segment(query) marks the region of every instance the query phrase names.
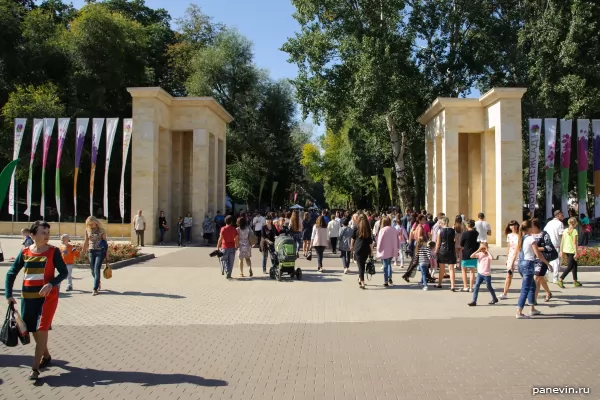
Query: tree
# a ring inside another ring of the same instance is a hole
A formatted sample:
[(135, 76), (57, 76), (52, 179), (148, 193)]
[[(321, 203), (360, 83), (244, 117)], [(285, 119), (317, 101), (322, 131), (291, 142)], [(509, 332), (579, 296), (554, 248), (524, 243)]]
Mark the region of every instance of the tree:
[(417, 129), (415, 119), (421, 104), (419, 71), (411, 60), (411, 53), (414, 36), (408, 28), (406, 19), (409, 9), (405, 1), (400, 0), (353, 2), (337, 2), (322, 0), (293, 0), (297, 10), (294, 16), (301, 26), (301, 32), (286, 42), (281, 49), (290, 55), (290, 61), (299, 67), (298, 77), (293, 81), (305, 116), (312, 112), (318, 120), (327, 117), (333, 128), (339, 128), (344, 121), (351, 120), (359, 124), (367, 125), (375, 118), (385, 118), (395, 166), (396, 180), (402, 209), (412, 206), (414, 198), (406, 165), (405, 155), (411, 130)]

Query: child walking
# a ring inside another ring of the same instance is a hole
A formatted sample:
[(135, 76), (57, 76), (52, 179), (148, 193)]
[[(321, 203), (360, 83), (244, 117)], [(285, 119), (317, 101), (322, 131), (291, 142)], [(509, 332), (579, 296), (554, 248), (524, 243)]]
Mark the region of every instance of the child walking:
[(349, 219), (347, 218), (342, 220), (342, 226), (339, 232), (339, 244), (340, 256), (342, 260), (344, 270), (344, 274), (348, 273), (350, 265), (351, 250), (350, 243), (351, 245), (352, 236), (354, 231), (349, 226)]
[(79, 251), (73, 247), (70, 243), (70, 236), (64, 233), (61, 237), (61, 243), (60, 250), (63, 260), (66, 265), (68, 272), (67, 283), (68, 285), (66, 291), (73, 291), (72, 280), (72, 272), (75, 261), (79, 256)]
[(491, 265), (492, 255), (489, 253), (486, 242), (481, 242), (479, 249), (470, 256), (477, 259), (477, 276), (473, 294), (473, 301), (467, 304), (470, 306), (476, 306), (479, 289), (482, 283), (485, 282), (488, 289), (492, 297), (492, 301), (487, 304), (493, 305), (499, 301), (492, 286), (491, 275)]
[(421, 272), (421, 285), (423, 286), (423, 290), (427, 291), (428, 289), (427, 282), (428, 284), (428, 271), (431, 263), (432, 251), (435, 246), (435, 242), (430, 242), (424, 237), (420, 237), (417, 243), (417, 246), (415, 250), (415, 254), (417, 254), (419, 268)]
[(22, 244), (23, 248), (27, 248), (33, 244), (34, 243), (33, 240), (30, 235), (30, 230), (26, 228), (21, 230), (21, 233), (23, 237), (23, 241)]

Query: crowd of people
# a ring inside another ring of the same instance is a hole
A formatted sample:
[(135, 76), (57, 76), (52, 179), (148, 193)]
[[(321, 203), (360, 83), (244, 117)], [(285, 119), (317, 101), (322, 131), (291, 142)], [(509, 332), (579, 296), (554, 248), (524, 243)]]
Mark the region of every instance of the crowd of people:
[[(235, 219), (231, 214), (224, 219), (225, 226), (221, 228), (216, 247), (225, 254), (222, 260), (227, 277), (231, 279), (237, 249), (241, 277), (245, 277), (243, 267), (245, 262), (249, 269), (249, 276), (253, 276), (251, 261), (252, 248), (256, 247), (262, 254), (262, 273), (267, 274), (267, 263), (276, 235), (289, 234), (296, 243), (296, 258), (301, 255), (311, 261), (313, 250), (316, 254), (316, 271), (324, 272), (323, 262), (325, 251), (329, 248), (332, 254), (339, 254), (344, 274), (348, 274), (353, 263), (357, 264), (359, 288), (365, 289), (365, 271), (368, 261), (376, 259), (381, 260), (384, 286), (393, 286), (393, 267), (406, 268), (401, 278), (409, 283), (419, 269), (422, 276), (418, 283), (425, 292), (431, 288), (442, 289), (447, 280), (450, 292), (472, 292), (470, 306), (476, 306), (480, 287), (484, 282), (491, 295), (490, 305), (507, 299), (515, 271), (522, 276), (521, 294), (518, 301), (516, 318), (522, 319), (541, 314), (536, 308), (539, 291), (543, 289), (546, 295), (543, 301), (548, 302), (553, 298), (546, 276), (552, 277), (552, 282), (562, 288), (568, 275), (572, 274), (574, 287), (582, 286), (577, 277), (577, 262), (582, 224), (571, 209), (569, 219), (565, 220), (563, 212), (558, 209), (544, 227), (538, 218), (518, 222), (510, 221), (504, 232), (508, 246), (505, 281), (501, 295), (497, 297), (491, 281), (491, 263), (495, 256), (491, 254), (488, 243), (492, 230), (483, 213), (479, 213), (476, 221), (457, 214), (453, 222), (442, 212), (435, 217), (424, 210), (418, 212), (408, 209), (406, 213), (394, 210), (380, 214), (368, 211), (352, 212), (346, 210), (301, 212), (296, 210), (285, 212), (260, 212), (250, 215), (241, 211)], [(522, 313), (527, 300), (531, 308), (529, 315)], [(567, 258), (567, 268), (561, 273), (561, 259)]]

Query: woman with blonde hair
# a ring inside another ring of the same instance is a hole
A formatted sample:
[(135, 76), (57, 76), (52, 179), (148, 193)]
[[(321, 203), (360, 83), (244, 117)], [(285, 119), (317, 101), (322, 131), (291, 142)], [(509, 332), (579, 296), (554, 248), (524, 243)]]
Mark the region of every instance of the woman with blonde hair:
[(298, 210), (294, 210), (291, 215), (289, 229), (291, 236), (296, 243), (296, 258), (299, 258), (299, 251), (302, 241), (302, 222), (300, 219)]
[(88, 256), (90, 261), (90, 267), (92, 275), (94, 279), (93, 296), (96, 296), (101, 288), (101, 270), (102, 264), (106, 256), (107, 247), (106, 240), (106, 235), (101, 223), (96, 217), (91, 216), (86, 219), (85, 226), (85, 237), (82, 252), (84, 253), (88, 252)]
[(455, 292), (455, 274), (454, 267), (457, 263), (456, 256), (455, 231), (452, 227), (448, 227), (449, 223), (449, 219), (444, 216), (439, 221), (440, 228), (437, 235), (435, 252), (438, 256), (439, 272), (439, 277), (438, 284), (434, 287), (438, 288), (442, 288), (442, 285), (445, 274), (445, 267), (448, 266), (450, 274), (451, 287), (450, 290)]
[(578, 240), (578, 234), (577, 230), (578, 220), (574, 217), (568, 218), (568, 228), (563, 233), (560, 247), (559, 258), (561, 261), (564, 253), (567, 257), (567, 267), (556, 284), (563, 289), (565, 287), (563, 281), (571, 271), (573, 276), (573, 283), (574, 287), (579, 287), (583, 285), (577, 279)]

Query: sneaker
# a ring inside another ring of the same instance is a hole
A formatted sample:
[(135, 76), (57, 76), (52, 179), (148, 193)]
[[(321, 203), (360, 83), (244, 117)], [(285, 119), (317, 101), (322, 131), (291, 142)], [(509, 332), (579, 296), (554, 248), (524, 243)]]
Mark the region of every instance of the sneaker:
[(389, 287), (389, 285), (387, 282), (382, 285), (385, 287)]
[(469, 293), (473, 292), (473, 290), (474, 289), (470, 288), (468, 290)]
[(537, 310), (533, 310), (532, 312), (531, 310), (530, 316), (534, 316), (541, 315), (542, 313), (541, 311)]
[(574, 281), (573, 284), (574, 287), (581, 287), (582, 285), (580, 282), (576, 281)]
[(73, 290), (72, 286), (68, 285), (70, 286), (67, 286), (66, 291), (69, 292)]
[(497, 299), (498, 298), (494, 299), (487, 304), (492, 305), (493, 305), (497, 303), (498, 303), (499, 300)]
[(473, 302), (468, 303), (468, 306), (476, 306), (477, 305), (476, 302), (472, 301)]
[(563, 288), (565, 288), (563, 281), (558, 280), (556, 284), (560, 287)]
[(500, 300), (504, 300), (508, 299), (508, 296), (504, 294), (500, 295), (499, 298)]
[(384, 271), (384, 267), (383, 264), (380, 268), (381, 271)]
[(553, 284), (557, 284), (558, 281), (557, 280), (553, 280), (552, 282)]
[(404, 264), (402, 264), (404, 263), (400, 264), (400, 268), (404, 268)]
[(423, 288), (424, 291), (427, 291), (428, 289), (427, 285), (426, 287), (425, 285)]
[(516, 317), (518, 319), (530, 319), (530, 316), (523, 314), (517, 314)]
[(348, 274), (348, 268), (345, 268), (344, 270), (344, 274)]
[(397, 268), (399, 266), (398, 262), (395, 262), (394, 264)]
[(390, 285), (393, 285), (393, 283), (392, 279), (389, 279), (388, 282)]

